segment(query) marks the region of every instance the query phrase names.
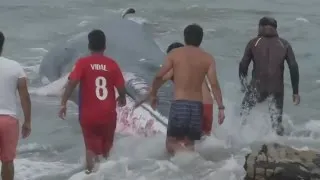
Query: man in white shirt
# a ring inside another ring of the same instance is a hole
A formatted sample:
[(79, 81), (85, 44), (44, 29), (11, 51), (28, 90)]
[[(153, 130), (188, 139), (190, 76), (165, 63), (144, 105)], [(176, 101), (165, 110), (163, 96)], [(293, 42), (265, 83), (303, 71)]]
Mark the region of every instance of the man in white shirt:
[[(23, 111), (25, 120), (22, 126), (22, 137), (25, 138), (29, 136), (31, 131), (31, 103), (27, 85), (27, 78), (25, 73), (23, 69), (20, 64), (14, 61), (0, 57), (0, 159), (2, 163), (1, 170), (1, 174), (2, 180), (14, 180), (14, 161), (16, 154), (16, 150), (18, 142), (19, 136), (19, 122), (17, 118), (17, 109), (16, 98), (17, 100), (16, 92), (18, 91), (20, 98), (21, 104)], [(2, 52), (5, 39), (3, 34), (4, 33), (0, 32), (0, 56)]]

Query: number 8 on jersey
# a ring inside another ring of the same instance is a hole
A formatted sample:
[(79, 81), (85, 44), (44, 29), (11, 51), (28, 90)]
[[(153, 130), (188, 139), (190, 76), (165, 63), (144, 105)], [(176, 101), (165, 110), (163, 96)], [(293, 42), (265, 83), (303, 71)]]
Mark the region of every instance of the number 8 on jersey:
[(105, 77), (100, 76), (96, 78), (95, 82), (96, 88), (95, 93), (96, 91), (96, 97), (100, 100), (102, 101), (106, 99), (108, 95), (107, 85), (107, 81)]

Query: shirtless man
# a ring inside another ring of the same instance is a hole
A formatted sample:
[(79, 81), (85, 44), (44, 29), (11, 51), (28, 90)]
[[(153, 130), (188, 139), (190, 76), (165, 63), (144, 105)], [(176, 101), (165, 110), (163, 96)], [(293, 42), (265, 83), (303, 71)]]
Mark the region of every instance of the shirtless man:
[[(202, 88), (203, 98), (202, 100), (204, 108), (203, 111), (202, 133), (202, 135), (207, 135), (208, 137), (211, 133), (213, 117), (213, 102), (214, 98), (211, 94), (211, 89), (209, 83), (206, 77), (206, 82), (205, 80), (202, 84)], [(171, 44), (170, 44), (167, 49), (167, 54), (171, 52), (174, 49), (179, 48), (185, 46), (181, 43), (179, 42), (175, 42)], [(173, 75), (173, 70), (171, 69), (163, 78), (162, 84), (163, 84), (169, 80), (174, 80)], [(168, 139), (166, 139), (166, 146), (168, 153), (173, 154), (173, 150), (169, 145)], [(135, 104), (136, 107), (140, 105), (148, 100), (148, 95), (147, 97)]]
[[(203, 106), (203, 115), (202, 130), (202, 134), (204, 135), (211, 136), (213, 117), (213, 104), (214, 98), (212, 95), (212, 91), (208, 80), (206, 77), (206, 79), (202, 84), (202, 90), (203, 100), (202, 98)], [(174, 49), (179, 48), (184, 46), (183, 44), (178, 42), (173, 42), (175, 43), (170, 44), (167, 49), (167, 54), (171, 52)], [(163, 81), (162, 83), (163, 85), (166, 81), (171, 80), (173, 81), (173, 71), (172, 69), (163, 77)], [(142, 104), (144, 102), (148, 100), (148, 98), (145, 98), (145, 99), (136, 104), (136, 106), (138, 106)]]
[[(203, 99), (202, 97), (203, 107), (203, 115), (202, 130), (202, 134), (204, 135), (211, 136), (213, 117), (213, 104), (214, 98), (212, 95), (212, 91), (210, 85), (210, 83), (206, 77), (204, 82), (202, 84), (202, 91)], [(167, 50), (167, 53), (171, 52), (172, 50), (176, 48), (182, 47), (185, 46), (181, 43), (177, 42), (170, 44)], [(163, 83), (168, 80), (173, 80), (173, 70), (171, 70), (164, 76), (163, 80), (165, 81)]]
[(220, 124), (223, 123), (225, 117), (224, 113), (224, 109), (221, 91), (217, 77), (215, 61), (211, 55), (199, 48), (203, 38), (203, 30), (198, 24), (191, 24), (184, 29), (184, 38), (186, 46), (172, 50), (167, 56), (164, 64), (160, 69), (153, 82), (149, 98), (153, 107), (155, 107), (157, 98), (157, 92), (163, 83), (164, 76), (173, 68), (174, 86), (174, 100), (171, 105), (167, 130), (168, 146), (175, 151), (186, 148), (190, 150), (194, 150), (194, 140), (200, 140), (202, 132), (203, 106), (202, 99), (202, 85), (207, 75), (212, 91), (219, 107), (218, 120)]

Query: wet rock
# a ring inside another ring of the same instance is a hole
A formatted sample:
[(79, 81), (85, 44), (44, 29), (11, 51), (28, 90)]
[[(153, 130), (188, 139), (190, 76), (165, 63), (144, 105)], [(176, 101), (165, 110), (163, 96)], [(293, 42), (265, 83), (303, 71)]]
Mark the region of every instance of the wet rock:
[(320, 180), (320, 154), (316, 152), (311, 150), (305, 151), (300, 151), (287, 146), (274, 143), (272, 144), (265, 144), (258, 150), (251, 153), (246, 156), (246, 162), (244, 166), (247, 173), (245, 180)]

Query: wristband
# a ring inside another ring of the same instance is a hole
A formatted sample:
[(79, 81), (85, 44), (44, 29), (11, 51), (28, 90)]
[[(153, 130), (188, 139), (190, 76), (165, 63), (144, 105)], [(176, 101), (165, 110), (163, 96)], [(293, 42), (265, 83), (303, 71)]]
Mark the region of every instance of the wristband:
[(218, 109), (220, 110), (224, 110), (225, 108), (225, 106), (221, 105), (223, 106), (219, 106)]

